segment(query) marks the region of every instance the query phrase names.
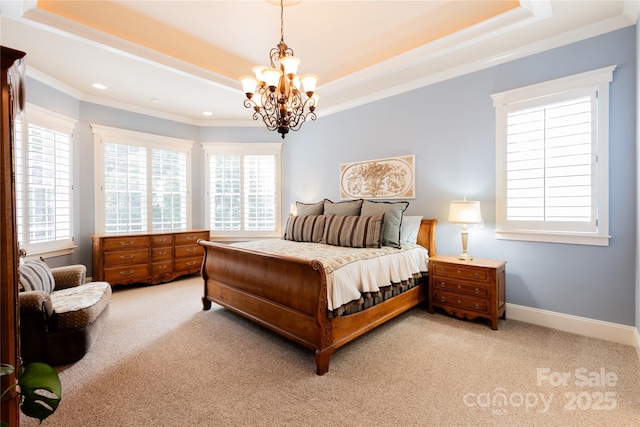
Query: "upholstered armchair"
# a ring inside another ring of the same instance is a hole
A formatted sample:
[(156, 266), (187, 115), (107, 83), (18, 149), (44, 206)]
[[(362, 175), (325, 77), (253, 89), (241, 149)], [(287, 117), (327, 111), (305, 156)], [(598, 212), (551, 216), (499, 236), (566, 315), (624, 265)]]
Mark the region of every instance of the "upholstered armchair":
[(111, 287), (107, 282), (95, 282), (85, 283), (86, 269), (85, 265), (76, 265), (54, 268), (50, 268), (42, 261), (28, 261), (21, 264), (19, 269), (21, 290), (19, 295), (20, 307), (20, 323), (21, 355), (24, 363), (41, 362), (53, 365), (71, 362), (81, 359), (88, 351), (102, 330), (108, 316)]

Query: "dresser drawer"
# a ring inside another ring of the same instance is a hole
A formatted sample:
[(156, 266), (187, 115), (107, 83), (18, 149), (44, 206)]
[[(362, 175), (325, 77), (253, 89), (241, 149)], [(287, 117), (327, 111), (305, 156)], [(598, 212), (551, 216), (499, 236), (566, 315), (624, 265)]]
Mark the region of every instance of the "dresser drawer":
[(174, 267), (176, 272), (183, 271), (196, 271), (200, 270), (203, 260), (202, 256), (197, 258), (177, 259), (176, 258)]
[(456, 265), (436, 263), (433, 263), (434, 268), (430, 271), (439, 276), (448, 276), (448, 277), (488, 282), (490, 277), (488, 272), (486, 269), (474, 267), (468, 267)]
[(482, 284), (473, 284), (457, 282), (449, 279), (451, 277), (434, 275), (433, 281), (435, 290), (447, 290), (482, 297), (487, 297), (489, 293), (488, 287)]
[(155, 275), (172, 274), (174, 270), (174, 264), (173, 260), (168, 260), (170, 261), (159, 262), (155, 262), (151, 264), (152, 271), (152, 275), (157, 276)]
[(164, 247), (160, 248), (152, 248), (151, 251), (151, 260), (154, 261), (158, 261), (162, 260), (173, 259), (173, 248), (171, 247)]
[(150, 238), (152, 248), (153, 247), (159, 247), (172, 246), (173, 244), (173, 235), (152, 235)]
[(204, 256), (204, 247), (197, 245), (187, 245), (183, 246), (175, 246), (175, 258), (186, 258), (200, 256)]
[(181, 233), (175, 235), (175, 246), (182, 245), (187, 245), (196, 244), (198, 240), (202, 239), (207, 240), (209, 239), (209, 232), (196, 232), (192, 233)]
[(448, 305), (485, 313), (488, 313), (488, 305), (486, 301), (465, 297), (459, 294), (436, 291), (434, 294), (434, 303), (441, 305)]
[(105, 268), (105, 281), (113, 284), (124, 283), (131, 283), (146, 282), (149, 275), (149, 270), (148, 264), (143, 265), (137, 265), (125, 266), (114, 268)]
[(125, 236), (119, 237), (107, 238), (103, 240), (102, 247), (102, 251), (124, 250), (145, 248), (149, 248), (149, 238), (146, 236)]
[(149, 261), (149, 253), (148, 249), (141, 249), (137, 250), (115, 251), (109, 252), (105, 252), (104, 257), (104, 267), (122, 266), (146, 263)]

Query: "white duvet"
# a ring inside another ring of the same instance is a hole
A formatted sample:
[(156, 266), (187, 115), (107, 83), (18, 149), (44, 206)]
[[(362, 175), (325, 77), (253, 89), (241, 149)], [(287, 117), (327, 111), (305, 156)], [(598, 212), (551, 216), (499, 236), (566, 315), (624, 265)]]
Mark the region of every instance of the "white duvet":
[(351, 248), (334, 246), (317, 243), (308, 243), (274, 239), (237, 243), (233, 245), (274, 254), (288, 256), (309, 260), (318, 260), (324, 265), (327, 279), (328, 309), (332, 310), (352, 301), (359, 299), (364, 292), (376, 292), (392, 283), (398, 283), (410, 279), (416, 274), (427, 271), (428, 251), (422, 246), (415, 244), (403, 244), (401, 249), (389, 247), (375, 248)]

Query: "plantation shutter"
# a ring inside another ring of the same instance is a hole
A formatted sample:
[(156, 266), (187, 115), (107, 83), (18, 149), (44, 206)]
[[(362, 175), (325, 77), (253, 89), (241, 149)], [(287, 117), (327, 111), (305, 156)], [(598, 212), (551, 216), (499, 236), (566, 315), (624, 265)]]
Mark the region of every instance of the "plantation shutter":
[(206, 189), (207, 225), (212, 232), (213, 240), (243, 240), (247, 238), (257, 238), (280, 237), (280, 200), (279, 196), (281, 143), (210, 143), (204, 142), (206, 179), (205, 185)]
[[(568, 99), (566, 94), (512, 105), (507, 115), (506, 133), (506, 221), (543, 222), (546, 230), (593, 231), (596, 227), (597, 210), (594, 197), (595, 187), (596, 120), (597, 104), (595, 89), (585, 94), (583, 90)], [(556, 102), (555, 97), (565, 98)]]
[(276, 230), (276, 216), (275, 206), (276, 192), (275, 155), (248, 155), (244, 157), (244, 199), (245, 213), (244, 217), (247, 230)]
[(16, 207), (19, 243), (31, 255), (73, 247), (72, 212), (73, 194), (72, 171), (72, 146), (74, 122), (30, 105), (30, 111), (25, 117), (25, 122), (19, 122), (16, 127), (14, 152), (16, 169)]
[(104, 142), (104, 165), (105, 233), (110, 234), (120, 233), (141, 232), (147, 231), (147, 149), (141, 146)]
[(152, 231), (162, 231), (185, 230), (187, 226), (187, 158), (187, 153), (160, 149), (152, 149), (151, 159), (152, 167), (151, 181), (152, 191)]
[(210, 184), (210, 198), (211, 202), (210, 211), (210, 230), (241, 230), (241, 156), (239, 155), (232, 155), (220, 154), (210, 156), (209, 170)]

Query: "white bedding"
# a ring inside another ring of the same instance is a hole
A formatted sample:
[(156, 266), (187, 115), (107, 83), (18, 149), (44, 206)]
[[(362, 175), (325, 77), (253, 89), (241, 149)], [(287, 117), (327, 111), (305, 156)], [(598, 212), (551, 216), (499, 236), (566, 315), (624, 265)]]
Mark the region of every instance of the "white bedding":
[(416, 244), (403, 244), (401, 249), (389, 247), (375, 248), (353, 248), (334, 246), (318, 243), (309, 243), (275, 239), (236, 243), (232, 245), (274, 254), (294, 257), (309, 260), (318, 260), (324, 265), (327, 279), (328, 309), (332, 310), (352, 301), (359, 299), (364, 292), (376, 292), (392, 283), (399, 283), (407, 280), (422, 272), (427, 272), (428, 249)]

